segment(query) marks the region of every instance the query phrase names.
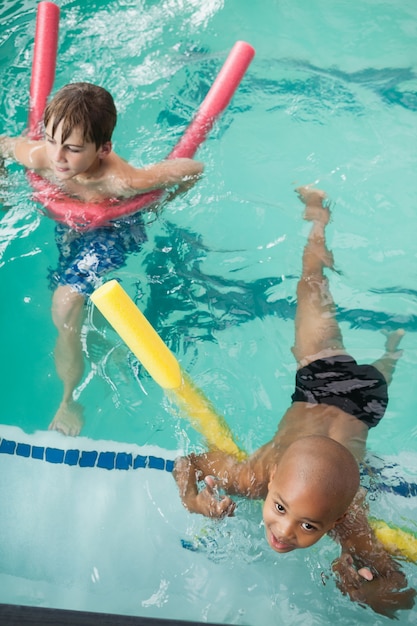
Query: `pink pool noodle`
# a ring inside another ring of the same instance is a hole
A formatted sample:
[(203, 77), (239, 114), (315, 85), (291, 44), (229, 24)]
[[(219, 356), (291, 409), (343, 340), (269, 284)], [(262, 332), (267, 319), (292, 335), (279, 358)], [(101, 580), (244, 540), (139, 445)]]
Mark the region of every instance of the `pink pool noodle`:
[(167, 158), (192, 157), (201, 143), (205, 140), (206, 136), (211, 129), (215, 120), (228, 105), (233, 95), (241, 81), (255, 53), (254, 48), (247, 43), (239, 40), (234, 45), (225, 62), (194, 118), (177, 144)]
[[(37, 193), (37, 199), (45, 207), (52, 218), (80, 231), (93, 229), (104, 225), (115, 219), (132, 214), (153, 204), (163, 197), (163, 190), (152, 191), (119, 201), (110, 200), (98, 203), (87, 203), (68, 197), (57, 188), (52, 188), (49, 182), (33, 172), (28, 172), (29, 179)], [(252, 59), (255, 51), (247, 42), (237, 41), (195, 116), (185, 132), (167, 158), (192, 157), (211, 129), (216, 119), (229, 103)], [(38, 10), (31, 84), (31, 100), (29, 120), (29, 133), (32, 138), (39, 138), (41, 123), (48, 96), (52, 88), (55, 74), (59, 14), (59, 8), (51, 2), (41, 2), (38, 6)]]
[(30, 89), (29, 122), (28, 121), (29, 132), (29, 136), (34, 139), (39, 139), (41, 136), (41, 127), (46, 103), (54, 82), (55, 74), (60, 11), (58, 6), (51, 2), (40, 2), (38, 6), (36, 23), (34, 51)]
[[(217, 118), (227, 106), (241, 81), (255, 53), (254, 48), (247, 43), (239, 40), (233, 47), (220, 71), (192, 121), (180, 139), (167, 158), (171, 159), (176, 158), (193, 157), (198, 148), (205, 139)], [(78, 230), (90, 229), (104, 224), (111, 220), (136, 212), (153, 204), (163, 197), (163, 189), (149, 192), (121, 201), (119, 205), (110, 205), (106, 203), (105, 211), (97, 215), (97, 204), (93, 209), (95, 214), (88, 219), (89, 223), (83, 227), (78, 224)], [(88, 218), (84, 207), (83, 217)]]

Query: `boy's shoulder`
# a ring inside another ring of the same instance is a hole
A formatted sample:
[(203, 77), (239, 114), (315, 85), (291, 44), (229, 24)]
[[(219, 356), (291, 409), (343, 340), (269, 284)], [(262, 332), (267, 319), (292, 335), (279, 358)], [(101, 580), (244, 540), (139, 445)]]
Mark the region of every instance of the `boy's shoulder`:
[(34, 140), (24, 136), (18, 137), (10, 137), (4, 136), (0, 138), (0, 151), (3, 156), (17, 161), (29, 169), (40, 170), (45, 169), (48, 165), (44, 140)]

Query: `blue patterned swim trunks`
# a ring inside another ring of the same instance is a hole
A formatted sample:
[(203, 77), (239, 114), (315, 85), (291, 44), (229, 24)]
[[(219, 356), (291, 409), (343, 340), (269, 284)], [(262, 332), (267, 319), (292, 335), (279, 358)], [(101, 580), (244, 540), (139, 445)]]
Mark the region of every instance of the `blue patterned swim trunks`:
[(69, 285), (81, 294), (87, 297), (101, 284), (101, 278), (112, 270), (116, 270), (125, 265), (128, 255), (133, 252), (138, 252), (147, 238), (144, 225), (142, 219), (135, 216), (134, 220), (128, 220), (117, 222), (112, 225), (81, 233), (61, 224), (56, 224), (56, 241), (59, 253), (58, 267), (49, 271), (50, 288), (54, 290), (60, 285)]

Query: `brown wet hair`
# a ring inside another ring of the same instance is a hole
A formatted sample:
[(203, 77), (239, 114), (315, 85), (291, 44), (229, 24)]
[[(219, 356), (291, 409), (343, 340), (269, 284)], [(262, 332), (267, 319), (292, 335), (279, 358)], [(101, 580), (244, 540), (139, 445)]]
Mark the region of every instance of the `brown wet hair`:
[(48, 125), (53, 120), (52, 133), (53, 138), (59, 124), (63, 121), (62, 132), (62, 141), (65, 142), (75, 128), (80, 128), (82, 132), (84, 141), (95, 143), (97, 149), (110, 140), (117, 120), (117, 113), (113, 98), (109, 92), (103, 88), (90, 83), (80, 82), (68, 84), (58, 91), (45, 109), (44, 120), (44, 127)]

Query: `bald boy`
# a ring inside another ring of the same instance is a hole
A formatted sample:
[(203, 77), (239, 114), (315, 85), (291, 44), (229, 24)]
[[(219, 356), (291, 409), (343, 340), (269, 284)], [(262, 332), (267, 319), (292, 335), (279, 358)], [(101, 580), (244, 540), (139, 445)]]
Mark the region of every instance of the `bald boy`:
[[(264, 499), (263, 516), (267, 542), (274, 551), (281, 554), (300, 548), (309, 548), (328, 532), (341, 546), (341, 555), (333, 565), (339, 588), (353, 600), (367, 604), (377, 612), (392, 617), (397, 609), (407, 609), (414, 606), (414, 589), (405, 589), (408, 583), (398, 565), (376, 539), (368, 523), (363, 494), (359, 488), (359, 464), (364, 458), (368, 430), (377, 425), (383, 416), (388, 402), (388, 388), (400, 353), (397, 349), (404, 332), (400, 330), (387, 335), (385, 353), (372, 365), (360, 365), (346, 352), (339, 326), (335, 318), (335, 307), (323, 269), (333, 267), (333, 257), (325, 243), (325, 229), (331, 217), (324, 192), (304, 186), (296, 191), (305, 206), (304, 219), (311, 222), (311, 230), (303, 253), (302, 274), (297, 287), (297, 308), (295, 320), (295, 343), (292, 350), (297, 363), (296, 383), (291, 405), (282, 418), (275, 436), (243, 462), (215, 449), (199, 455), (191, 454), (176, 461), (174, 473), (183, 503), (189, 511), (215, 518), (233, 515), (237, 504), (229, 496)], [(219, 497), (219, 488), (227, 495)]]

